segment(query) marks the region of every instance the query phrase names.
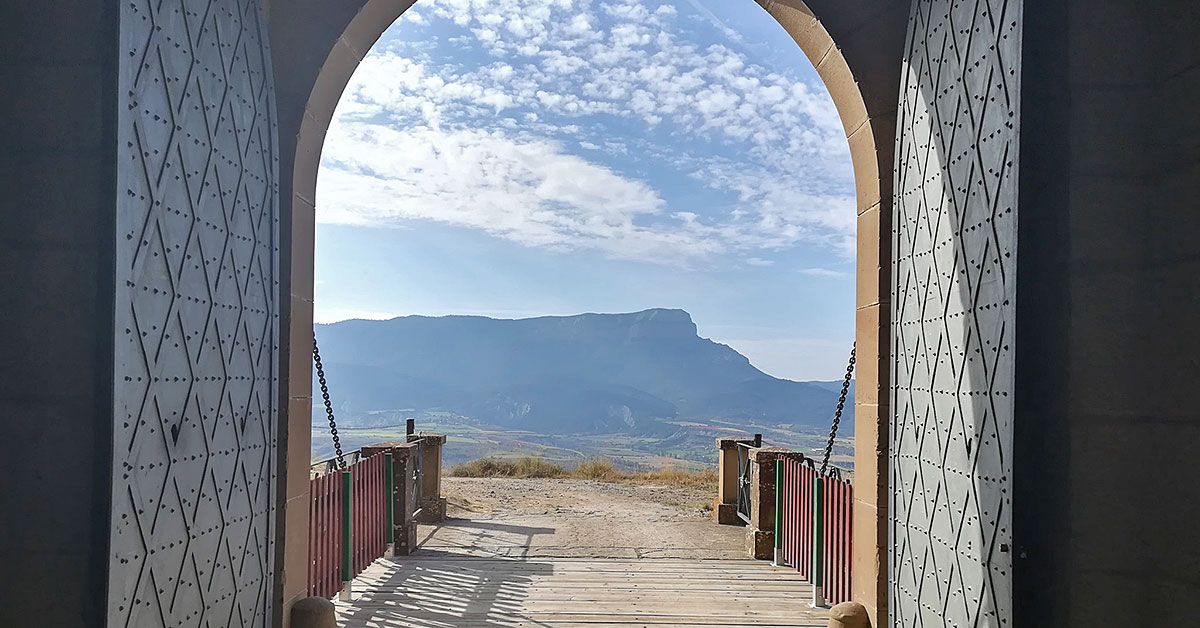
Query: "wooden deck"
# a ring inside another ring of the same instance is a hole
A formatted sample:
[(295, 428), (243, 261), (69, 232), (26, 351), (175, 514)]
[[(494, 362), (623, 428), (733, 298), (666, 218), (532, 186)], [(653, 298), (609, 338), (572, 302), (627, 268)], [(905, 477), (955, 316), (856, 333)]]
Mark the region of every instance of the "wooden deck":
[(352, 602), (338, 602), (339, 625), (349, 628), (423, 628), (486, 627), (595, 628), (607, 626), (669, 628), (718, 627), (824, 627), (827, 611), (809, 608), (810, 588), (792, 569), (773, 568), (768, 562), (741, 559), (613, 558), (525, 557), (512, 558), (440, 551), (423, 551), (413, 556), (376, 562), (355, 581)]

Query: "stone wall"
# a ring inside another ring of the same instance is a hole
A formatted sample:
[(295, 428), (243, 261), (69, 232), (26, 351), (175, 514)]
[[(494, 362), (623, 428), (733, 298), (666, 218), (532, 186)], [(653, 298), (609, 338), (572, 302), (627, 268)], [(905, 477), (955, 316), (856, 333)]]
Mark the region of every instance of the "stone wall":
[(1021, 212), (1019, 239), (1014, 500), (1016, 626), (1060, 626), (1193, 625), (1200, 614), (1200, 582), (1194, 575), (1200, 560), (1200, 503), (1195, 479), (1200, 478), (1200, 417), (1194, 392), (1200, 371), (1200, 216), (1196, 199), (1200, 197), (1200, 14), (1187, 2), (1049, 0), (1027, 3), (1023, 88)]
[(116, 56), (119, 4), (97, 0), (43, 0), (0, 3), (0, 73), (4, 87), (0, 92), (0, 322), (0, 431), (6, 446), (0, 461), (0, 556), (1, 626), (104, 626), (111, 465), (113, 270), (115, 184)]

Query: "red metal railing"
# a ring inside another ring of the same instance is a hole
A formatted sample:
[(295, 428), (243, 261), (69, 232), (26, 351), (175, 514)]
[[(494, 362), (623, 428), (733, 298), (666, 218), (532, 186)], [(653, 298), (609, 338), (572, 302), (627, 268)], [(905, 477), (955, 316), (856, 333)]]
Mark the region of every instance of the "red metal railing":
[(341, 474), (334, 472), (310, 479), (311, 500), (309, 529), (310, 559), (308, 578), (309, 595), (330, 598), (337, 594), (341, 586), (341, 539), (342, 523)]
[(811, 459), (802, 459), (798, 457), (789, 457), (782, 460), (784, 468), (784, 482), (781, 487), (783, 494), (781, 502), (782, 512), (781, 522), (782, 558), (787, 565), (795, 566), (802, 576), (806, 578), (810, 577), (812, 558), (812, 477), (815, 473)]
[[(796, 454), (780, 460), (782, 481), (779, 487), (780, 560), (796, 569), (804, 577), (823, 589), (824, 601), (833, 604), (850, 600), (852, 505), (852, 484), (836, 473), (822, 477), (814, 467), (813, 460)], [(817, 492), (820, 496), (818, 510)]]
[(353, 572), (348, 580), (359, 574), (376, 559), (383, 556), (386, 547), (385, 532), (384, 455), (374, 455), (347, 468), (352, 472), (353, 497), (352, 502), (352, 566)]
[[(309, 595), (331, 598), (339, 593), (344, 582), (352, 579), (378, 558), (384, 555), (386, 548), (386, 525), (388, 504), (385, 455), (374, 455), (347, 466), (345, 472), (331, 472), (310, 479), (310, 519), (309, 530), (310, 560), (308, 578)], [(346, 495), (344, 473), (349, 473), (350, 516), (348, 522), (344, 517)], [(348, 531), (350, 541), (348, 551), (345, 542)]]
[(834, 604), (850, 600), (852, 497), (852, 486), (850, 482), (834, 476), (825, 476), (823, 494), (824, 502), (824, 561), (824, 596), (829, 603)]

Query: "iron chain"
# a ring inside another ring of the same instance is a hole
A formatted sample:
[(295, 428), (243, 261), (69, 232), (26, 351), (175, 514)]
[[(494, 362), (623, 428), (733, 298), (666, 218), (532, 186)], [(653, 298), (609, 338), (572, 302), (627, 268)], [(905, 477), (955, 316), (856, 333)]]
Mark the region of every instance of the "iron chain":
[(847, 398), (856, 360), (856, 342), (852, 347), (844, 380), (830, 430), (819, 473), (823, 476), (826, 472), (846, 400)]
[(334, 413), (320, 356), (316, 338), (314, 333), (313, 357), (319, 384), (328, 420), (339, 470), (346, 470), (346, 465), (339, 437)]

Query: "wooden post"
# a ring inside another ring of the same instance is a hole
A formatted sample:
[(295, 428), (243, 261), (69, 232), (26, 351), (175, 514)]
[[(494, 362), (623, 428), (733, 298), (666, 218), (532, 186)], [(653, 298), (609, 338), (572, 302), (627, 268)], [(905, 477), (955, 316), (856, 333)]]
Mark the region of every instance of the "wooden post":
[(815, 608), (823, 608), (828, 607), (824, 598), (823, 566), (824, 552), (824, 490), (825, 478), (819, 475), (814, 479), (813, 502), (813, 526), (812, 573), (811, 577), (813, 596), (811, 605)]
[(394, 517), (395, 504), (394, 471), (394, 458), (392, 452), (386, 452), (384, 460), (384, 476), (385, 496), (384, 501), (385, 523), (386, 555), (390, 557), (395, 557), (395, 540)]
[(342, 587), (339, 597), (342, 601), (350, 601), (351, 591), (351, 582), (353, 577), (352, 556), (352, 526), (353, 512), (352, 508), (353, 494), (353, 481), (352, 472), (344, 469), (341, 473), (342, 481), (342, 545), (341, 568)]

